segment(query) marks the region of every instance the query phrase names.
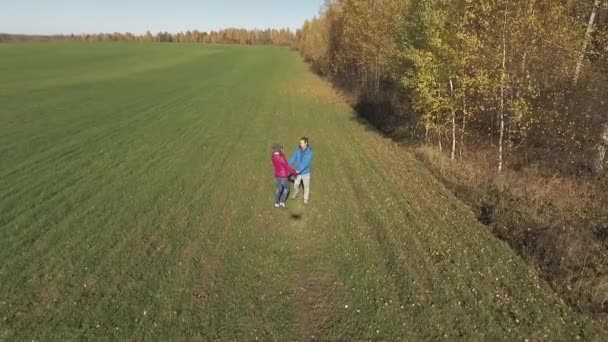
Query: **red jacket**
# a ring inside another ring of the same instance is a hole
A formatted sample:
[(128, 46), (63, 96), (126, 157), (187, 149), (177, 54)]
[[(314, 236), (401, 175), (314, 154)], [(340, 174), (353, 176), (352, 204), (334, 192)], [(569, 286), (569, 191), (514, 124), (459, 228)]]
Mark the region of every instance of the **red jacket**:
[(271, 157), (272, 162), (274, 166), (275, 177), (279, 177), (284, 178), (289, 176), (290, 174), (297, 175), (297, 172), (291, 167), (289, 165), (285, 157), (282, 153), (273, 153)]

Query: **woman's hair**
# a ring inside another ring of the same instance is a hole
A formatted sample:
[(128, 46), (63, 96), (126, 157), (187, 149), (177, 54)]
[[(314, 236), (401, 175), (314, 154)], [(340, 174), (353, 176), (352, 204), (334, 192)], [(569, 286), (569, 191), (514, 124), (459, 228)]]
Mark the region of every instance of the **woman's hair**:
[(274, 143), (272, 146), (273, 153), (274, 152), (279, 152), (283, 149), (282, 145), (278, 143)]

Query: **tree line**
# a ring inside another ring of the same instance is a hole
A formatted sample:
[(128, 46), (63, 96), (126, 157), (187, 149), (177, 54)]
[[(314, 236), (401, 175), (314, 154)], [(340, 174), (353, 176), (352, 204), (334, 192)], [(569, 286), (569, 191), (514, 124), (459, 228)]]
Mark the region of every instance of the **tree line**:
[(484, 145), (492, 149), (498, 172), (511, 160), (524, 155), (534, 155), (538, 158), (576, 165), (574, 169), (602, 173), (605, 167), (608, 139), (608, 0), (492, 0), (484, 1), (462, 0), (332, 0), (326, 2), (317, 18), (306, 22), (297, 32), (295, 45), (301, 53), (320, 73), (350, 90), (362, 101), (379, 105), (393, 114), (404, 117), (415, 137), (436, 145), (453, 159), (464, 156), (469, 145)]
[(30, 40), (41, 41), (61, 40), (70, 41), (103, 42), (113, 41), (118, 42), (160, 42), (183, 43), (210, 43), (233, 44), (260, 45), (278, 45), (282, 46), (291, 45), (296, 35), (289, 29), (268, 29), (260, 30), (258, 29), (250, 30), (235, 28), (229, 28), (215, 31), (205, 32), (196, 30), (176, 33), (160, 32), (154, 34), (148, 31), (144, 34), (140, 35), (129, 33), (117, 33), (80, 34), (41, 36), (15, 35), (0, 35), (0, 42), (5, 41), (26, 41)]

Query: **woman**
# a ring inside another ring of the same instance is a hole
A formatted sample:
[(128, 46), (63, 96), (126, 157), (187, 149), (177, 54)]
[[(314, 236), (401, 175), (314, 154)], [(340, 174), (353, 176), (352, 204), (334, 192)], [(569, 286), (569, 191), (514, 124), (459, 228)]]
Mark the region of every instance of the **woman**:
[(274, 207), (276, 208), (285, 207), (285, 202), (289, 193), (289, 174), (297, 175), (297, 172), (291, 167), (289, 165), (283, 153), (283, 148), (280, 144), (276, 143), (272, 147), (273, 152), (271, 158), (272, 163), (273, 163), (277, 189), (275, 197), (275, 202)]

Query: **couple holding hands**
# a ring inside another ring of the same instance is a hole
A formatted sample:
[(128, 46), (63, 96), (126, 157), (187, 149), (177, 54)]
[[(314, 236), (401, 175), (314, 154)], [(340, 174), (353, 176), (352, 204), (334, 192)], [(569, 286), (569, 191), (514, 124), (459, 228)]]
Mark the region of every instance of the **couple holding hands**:
[(288, 161), (283, 153), (283, 147), (277, 143), (273, 144), (271, 160), (273, 164), (276, 183), (276, 191), (274, 207), (279, 208), (284, 207), (289, 193), (289, 181), (291, 175), (295, 176), (293, 199), (297, 198), (300, 188), (300, 184), (303, 184), (304, 190), (304, 204), (308, 204), (310, 189), (310, 181), (311, 165), (313, 157), (313, 153), (312, 149), (309, 145), (309, 141), (307, 137), (302, 137), (299, 142), (299, 146), (297, 147)]

